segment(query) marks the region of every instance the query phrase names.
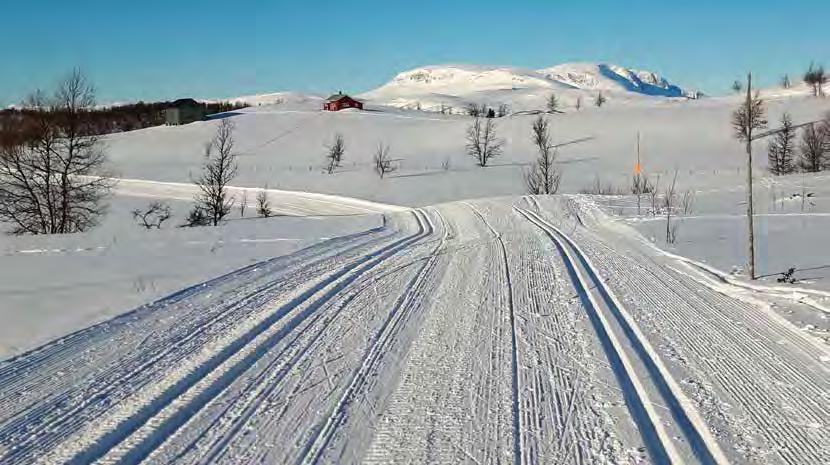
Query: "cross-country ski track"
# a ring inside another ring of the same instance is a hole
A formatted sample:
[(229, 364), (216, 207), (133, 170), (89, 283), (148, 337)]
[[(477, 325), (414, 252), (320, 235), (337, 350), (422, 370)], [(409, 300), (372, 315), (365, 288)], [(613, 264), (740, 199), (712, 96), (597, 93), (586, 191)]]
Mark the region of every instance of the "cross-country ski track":
[(654, 249), (637, 236), (608, 221), (591, 206), (571, 198), (527, 196), (451, 203), (387, 214), (386, 227), (332, 239), (293, 254), (267, 260), (182, 291), (111, 320), (67, 336), (0, 364), (0, 464), (238, 464), (407, 463), (708, 464), (828, 464), (830, 455), (830, 347), (763, 307), (729, 297), (701, 271)]

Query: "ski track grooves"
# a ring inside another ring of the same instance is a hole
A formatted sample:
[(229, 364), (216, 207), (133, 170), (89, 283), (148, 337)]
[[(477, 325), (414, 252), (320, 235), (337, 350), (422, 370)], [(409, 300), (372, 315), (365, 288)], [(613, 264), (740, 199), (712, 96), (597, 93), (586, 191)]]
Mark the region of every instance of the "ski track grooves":
[(206, 361), (180, 379), (133, 414), (73, 456), (67, 463), (75, 465), (92, 463), (103, 457), (146, 425), (164, 410), (233, 356), (241, 352), (270, 328), (299, 307), (307, 305), (282, 328), (251, 349), (249, 353), (236, 362), (205, 388), (178, 406), (171, 414), (152, 426), (149, 434), (132, 445), (116, 462), (122, 464), (139, 463), (201, 408), (220, 393), (238, 376), (251, 366), (287, 333), (354, 280), (389, 257), (431, 234), (424, 212), (412, 210), (418, 224), (418, 232), (365, 255), (359, 260), (333, 273), (281, 306), (238, 338), (219, 350)]
[(511, 326), (512, 365), (511, 369), (512, 375), (512, 402), (513, 424), (514, 464), (524, 464), (524, 435), (522, 431), (522, 423), (520, 411), (521, 404), (519, 396), (522, 391), (518, 371), (520, 365), (519, 356), (512, 284), (506, 247), (500, 235), (485, 218), (481, 212), (473, 205), (467, 202), (463, 203), (484, 223), (496, 239), (502, 252), (507, 290), (507, 295)]
[[(440, 252), (446, 243), (446, 223), (437, 208), (436, 213), (442, 222), (445, 233), (439, 243), (432, 251), (429, 258), (407, 285), (405, 291), (397, 300), (392, 310), (368, 349), (361, 364), (337, 404), (323, 424), (307, 445), (304, 453), (297, 462), (306, 465), (318, 463), (335, 433), (344, 416), (348, 405), (370, 374), (372, 369), (379, 360), (383, 358), (385, 350), (392, 341), (397, 328), (401, 321), (405, 319), (405, 313), (417, 292), (423, 291), (422, 287), (429, 273), (435, 266)], [(435, 231), (435, 227), (429, 215), (425, 215), (431, 234)]]
[[(723, 465), (729, 463), (700, 416), (693, 408), (656, 354), (617, 299), (600, 278), (596, 269), (576, 244), (567, 235), (532, 211), (514, 207), (516, 212), (538, 227), (553, 241), (563, 258), (573, 281), (597, 331), (622, 388), (632, 417), (638, 424), (645, 443), (654, 461), (658, 463), (684, 463), (660, 421), (647, 392), (620, 340), (627, 340), (647, 369), (650, 379), (681, 431), (688, 441), (693, 453), (700, 463)], [(622, 334), (617, 334), (606, 313), (611, 314), (620, 326)], [(591, 288), (596, 290), (605, 307), (593, 295)], [(537, 209), (539, 204), (531, 198)]]
[[(100, 382), (84, 388), (85, 401), (61, 411), (61, 406), (77, 393), (69, 383), (69, 389), (31, 409), (0, 427), (0, 444), (14, 444), (14, 448), (0, 456), (0, 460), (15, 463), (21, 458), (17, 455), (30, 451), (29, 443), (36, 443), (40, 450), (54, 446), (60, 437), (39, 437), (45, 431), (70, 431), (82, 424), (89, 415), (74, 415), (97, 404), (106, 404), (110, 393), (122, 389), (124, 385), (133, 383), (133, 377), (138, 377), (169, 355), (177, 357), (176, 351), (224, 320), (227, 315), (231, 315), (247, 303), (256, 305), (263, 296), (280, 289), (284, 276), (280, 274), (276, 279), (272, 279), (241, 296), (236, 296), (228, 302), (206, 310), (206, 320), (172, 341), (157, 343), (145, 349), (153, 356), (146, 360), (136, 360), (136, 367), (119, 373), (120, 362), (94, 375)], [(58, 365), (68, 360), (73, 353), (78, 354), (75, 342), (79, 344), (89, 340), (94, 340), (114, 329), (142, 321), (153, 316), (153, 310), (167, 306), (209, 289), (213, 289), (235, 279), (241, 279), (260, 268), (283, 262), (290, 269), (298, 262), (295, 256), (271, 259), (251, 265), (223, 276), (189, 288), (128, 313), (57, 340), (43, 348), (28, 352), (36, 361), (18, 357), (12, 360), (19, 360), (24, 363), (10, 363), (17, 373), (50, 357), (54, 360), (45, 362), (58, 370), (72, 370), (71, 366)], [(4, 392), (4, 397), (25, 391), (43, 382), (44, 376), (33, 378), (11, 376), (4, 379), (3, 389), (13, 388), (11, 393)], [(318, 258), (325, 250), (312, 249), (299, 255), (309, 258)], [(29, 420), (58, 412), (56, 417), (32, 425)], [(342, 238), (349, 240), (367, 235), (362, 233)], [(351, 245), (344, 250), (356, 250), (364, 245)], [(348, 242), (341, 240), (331, 240), (332, 244)]]

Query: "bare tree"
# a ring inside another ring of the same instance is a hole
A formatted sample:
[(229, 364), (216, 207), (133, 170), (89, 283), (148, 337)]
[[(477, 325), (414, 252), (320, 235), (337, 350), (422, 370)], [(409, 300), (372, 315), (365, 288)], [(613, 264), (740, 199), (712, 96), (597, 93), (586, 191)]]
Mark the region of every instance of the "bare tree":
[(581, 110), (582, 104), (582, 97), (580, 96), (578, 96), (575, 103), (575, 108), (577, 111)]
[(466, 138), (467, 141), (466, 150), (469, 155), (476, 159), (479, 166), (486, 167), (490, 159), (497, 157), (502, 153), (503, 141), (496, 136), (496, 123), (491, 119), (485, 119), (484, 125), (478, 116), (468, 128)]
[(171, 218), (172, 214), (172, 211), (169, 205), (159, 201), (153, 201), (145, 209), (136, 209), (132, 211), (133, 218), (140, 223), (138, 224), (146, 229), (160, 229), (164, 222)]
[(677, 171), (675, 173), (672, 182), (664, 193), (663, 200), (663, 205), (666, 222), (666, 244), (674, 244), (676, 240), (678, 225), (672, 223), (672, 215), (674, 212), (677, 199), (676, 189)]
[(649, 196), (651, 208), (651, 213), (654, 217), (659, 213), (660, 209), (658, 192), (660, 183), (660, 176), (658, 175), (655, 182), (652, 186), (651, 190), (646, 192)]
[(247, 207), (248, 199), (248, 193), (247, 189), (243, 189), (242, 194), (239, 205), (240, 218), (244, 218), (245, 215), (245, 211)]
[(235, 125), (228, 117), (220, 121), (213, 139), (205, 147), (205, 160), (201, 177), (194, 182), (198, 187), (199, 191), (195, 197), (196, 209), (200, 209), (208, 219), (208, 224), (218, 226), (230, 212), (234, 202), (233, 197), (229, 195), (227, 187), (237, 173), (238, 169), (234, 147), (234, 135)]
[(741, 93), (743, 89), (743, 85), (740, 81), (736, 80), (732, 84), (731, 88), (736, 94), (740, 94)]
[(344, 157), (345, 151), (346, 149), (344, 137), (339, 132), (335, 136), (334, 140), (331, 144), (326, 146), (327, 152), (326, 156), (327, 162), (327, 172), (332, 175), (334, 169), (340, 166)]
[(803, 76), (803, 80), (807, 85), (811, 86), (813, 96), (824, 96), (823, 86), (828, 82), (828, 75), (822, 66), (816, 67), (814, 63), (811, 63), (808, 69)]
[(475, 103), (469, 103), (466, 108), (467, 114), (470, 116), (477, 117), (482, 116), (483, 110), (483, 105), (481, 108)]
[(525, 180), (526, 186), (529, 192), (534, 195), (545, 194), (554, 194), (558, 191), (561, 180), (561, 172), (556, 164), (557, 153), (551, 141), (548, 121), (540, 115), (534, 122), (532, 128), (532, 137), (533, 143), (537, 150), (537, 158), (529, 171), (525, 173)]
[(803, 129), (800, 146), (800, 153), (801, 157), (800, 162), (801, 168), (806, 172), (819, 172), (826, 168), (830, 167), (830, 130), (830, 123), (825, 122), (823, 123), (814, 123), (810, 124)]
[(549, 113), (557, 113), (559, 110), (559, 101), (556, 95), (552, 93), (548, 98), (546, 104), (547, 109)]
[(499, 118), (504, 117), (508, 115), (510, 111), (510, 107), (506, 104), (501, 104), (498, 106), (497, 115)]
[(90, 114), (95, 105), (95, 88), (79, 70), (75, 70), (66, 78), (60, 82), (53, 96), (49, 97), (38, 91), (26, 100), (27, 113), (16, 126), (8, 129), (12, 133), (0, 138), (5, 141), (0, 148), (0, 220), (12, 223), (11, 234), (59, 234), (85, 231), (95, 226), (107, 209), (104, 203), (115, 183), (106, 170), (107, 160), (102, 142), (95, 133)]
[(772, 140), (768, 144), (768, 168), (771, 173), (775, 175), (791, 174), (794, 170), (793, 161), (795, 147), (796, 130), (793, 128), (793, 124), (789, 113), (784, 113), (781, 118), (781, 127)]
[(267, 187), (259, 191), (256, 198), (257, 204), (257, 214), (261, 217), (266, 218), (271, 217), (273, 213), (267, 193)]
[(790, 75), (785, 74), (781, 79), (781, 87), (785, 89), (787, 89), (791, 88), (791, 82), (789, 76)]
[(596, 107), (601, 107), (605, 104), (607, 100), (603, 95), (601, 91), (600, 91), (595, 99), (594, 103)]
[(389, 146), (379, 142), (373, 158), (375, 172), (379, 175), (381, 179), (386, 175), (384, 174), (395, 171), (395, 167), (392, 165), (392, 161), (389, 156)]
[(694, 190), (688, 189), (683, 192), (681, 199), (681, 206), (680, 210), (682, 211), (683, 215), (688, 215), (693, 214), (696, 195)]
[(747, 211), (749, 264), (750, 279), (756, 279), (755, 266), (754, 221), (753, 186), (752, 159), (752, 144), (754, 131), (767, 127), (766, 113), (763, 101), (758, 92), (752, 93), (752, 77), (750, 72), (747, 79), (746, 100), (733, 114), (732, 123), (737, 139), (745, 143), (747, 158)]

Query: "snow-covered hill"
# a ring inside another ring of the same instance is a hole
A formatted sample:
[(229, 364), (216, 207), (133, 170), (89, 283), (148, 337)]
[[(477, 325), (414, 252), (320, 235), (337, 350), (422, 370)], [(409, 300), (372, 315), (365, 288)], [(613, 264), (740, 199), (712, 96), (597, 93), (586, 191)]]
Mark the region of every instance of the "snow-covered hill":
[(640, 99), (653, 97), (672, 98), (692, 96), (697, 93), (685, 90), (653, 72), (634, 70), (611, 64), (569, 63), (539, 70), (507, 67), (460, 65), (427, 66), (400, 73), (387, 84), (360, 96), (373, 103), (406, 108), (419, 108), (433, 111), (451, 108), (458, 111), (472, 103), (494, 106), (506, 104), (514, 111), (543, 109), (546, 100), (551, 93), (557, 94), (563, 106), (575, 106), (579, 100), (583, 105), (590, 104), (600, 91), (609, 101)]

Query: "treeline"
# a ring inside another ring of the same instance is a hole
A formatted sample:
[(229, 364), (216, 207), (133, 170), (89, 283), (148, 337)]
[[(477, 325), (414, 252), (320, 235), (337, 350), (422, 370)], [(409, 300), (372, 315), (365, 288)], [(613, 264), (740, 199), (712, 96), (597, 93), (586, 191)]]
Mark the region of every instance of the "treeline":
[[(84, 109), (83, 120), (87, 131), (92, 134), (99, 135), (128, 131), (150, 127), (164, 125), (166, 121), (165, 110), (174, 103), (165, 101), (148, 103), (143, 102), (107, 107), (96, 107)], [(39, 113), (48, 112), (51, 118), (62, 118), (65, 111), (59, 108), (44, 108), (29, 99), (24, 104), (21, 108), (13, 108), (0, 111), (0, 133), (7, 132), (3, 129), (23, 126), (27, 120), (35, 120), (41, 117)], [(216, 103), (200, 103), (206, 114), (219, 113), (244, 108), (248, 105), (238, 103), (218, 102)]]

